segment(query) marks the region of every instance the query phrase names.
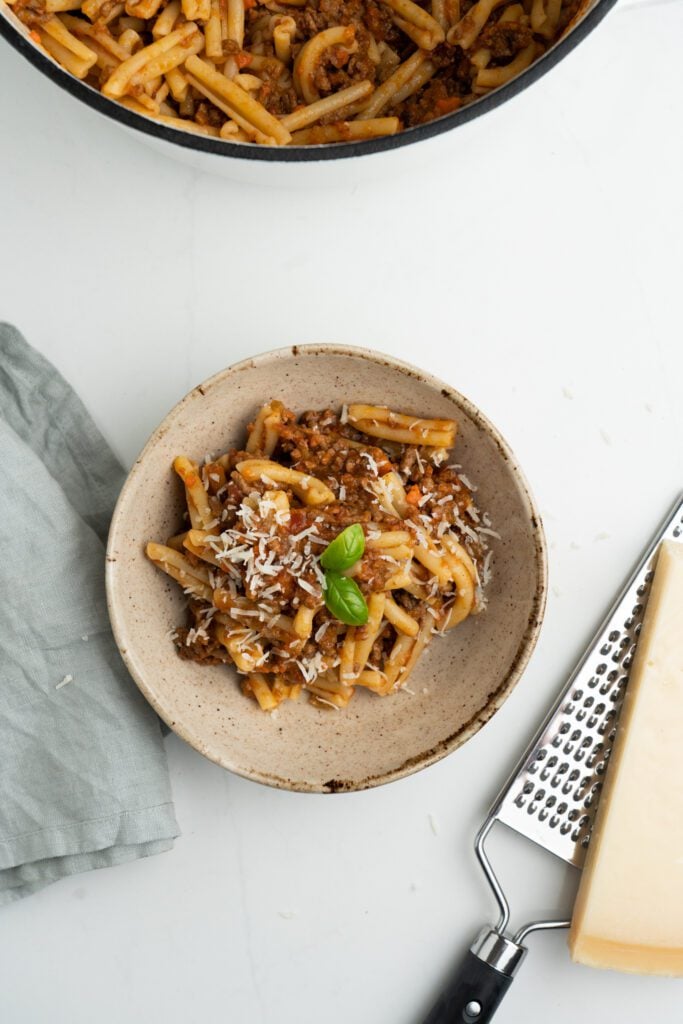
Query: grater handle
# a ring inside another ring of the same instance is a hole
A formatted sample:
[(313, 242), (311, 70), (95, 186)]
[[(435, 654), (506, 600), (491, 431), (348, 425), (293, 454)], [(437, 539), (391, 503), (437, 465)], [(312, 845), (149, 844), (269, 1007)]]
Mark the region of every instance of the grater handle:
[(525, 948), (487, 927), (468, 951), (422, 1024), (489, 1024), (512, 981), (515, 972), (526, 952)]

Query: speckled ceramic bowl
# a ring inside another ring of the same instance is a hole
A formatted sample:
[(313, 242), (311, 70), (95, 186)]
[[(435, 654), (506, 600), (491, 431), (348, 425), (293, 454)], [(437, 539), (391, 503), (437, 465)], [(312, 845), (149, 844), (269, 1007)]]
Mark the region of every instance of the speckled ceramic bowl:
[[(113, 629), (124, 660), (142, 692), (169, 726), (202, 754), (231, 771), (266, 784), (302, 791), (333, 792), (366, 788), (396, 779), (429, 765), (463, 744), (496, 712), (518, 680), (535, 645), (546, 601), (546, 554), (540, 518), (525, 481), (508, 446), (487, 419), (463, 396), (429, 375), (383, 355), (353, 348), (315, 345), (279, 350), (239, 363), (196, 387), (172, 410), (147, 443), (127, 479), (114, 514), (107, 551), (107, 592)], [(269, 398), (279, 398), (297, 412), (353, 401), (382, 403), (417, 415), (455, 418), (459, 425), (455, 457), (478, 487), (478, 502), (499, 528), (503, 539), (495, 541), (488, 609), (432, 643), (411, 676), (411, 691), (383, 699), (359, 688), (348, 708), (340, 712), (315, 709), (305, 700), (284, 703), (274, 718), (240, 693), (235, 672), (225, 666), (204, 667), (178, 659), (167, 632), (183, 620), (183, 595), (175, 582), (162, 575), (143, 555), (147, 539), (163, 540), (178, 529), (185, 501), (171, 463), (180, 452), (194, 458), (243, 444), (245, 428), (257, 408)]]

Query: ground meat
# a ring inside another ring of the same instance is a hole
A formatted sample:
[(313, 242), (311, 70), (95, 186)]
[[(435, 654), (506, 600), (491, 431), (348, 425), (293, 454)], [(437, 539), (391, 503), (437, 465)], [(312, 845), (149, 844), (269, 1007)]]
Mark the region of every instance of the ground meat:
[(455, 470), (447, 467), (435, 469), (431, 464), (427, 464), (420, 483), (421, 496), (428, 499), (410, 509), (407, 517), (419, 523), (421, 515), (427, 515), (436, 525), (444, 519), (451, 525), (458, 518), (462, 518), (473, 504), (472, 494), (462, 481)]
[[(305, 411), (299, 419), (298, 425), (312, 430), (314, 429), (337, 430), (339, 426), (339, 421), (337, 415), (333, 410), (328, 408), (319, 411), (313, 410)], [(282, 431), (280, 435), (284, 438), (288, 437), (287, 431)]]
[(532, 42), (533, 34), (530, 26), (512, 22), (488, 24), (480, 34), (478, 42), (483, 47), (490, 50), (493, 60), (511, 59)]
[[(212, 665), (231, 662), (231, 658), (223, 646), (210, 636), (193, 638), (190, 629), (179, 626), (175, 631), (174, 643), (179, 657), (185, 660), (189, 660), (208, 665)], [(191, 639), (188, 644), (188, 635)]]
[(419, 599), (406, 591), (398, 590), (393, 595), (395, 601), (398, 604), (409, 612), (414, 612), (419, 608), (421, 603)]
[(417, 464), (418, 450), (416, 446), (407, 446), (400, 460), (399, 466), (399, 470), (401, 474), (405, 479), (412, 478), (413, 470)]
[(12, 9), (13, 13), (25, 24), (30, 28), (34, 28), (41, 25), (52, 16), (45, 10), (45, 6), (43, 0), (17, 0)]
[[(347, 489), (347, 496), (351, 497), (348, 488), (356, 492), (373, 478), (368, 471), (370, 463), (357, 448), (348, 444), (349, 440), (336, 425), (330, 424), (323, 434), (318, 424), (308, 426), (285, 427), (281, 432), (283, 451), (287, 452), (295, 469), (322, 478), (337, 478)], [(386, 455), (381, 449), (370, 444), (365, 440), (364, 449), (377, 465), (379, 476), (389, 472), (392, 467)], [(337, 436), (330, 442), (330, 434)]]
[(383, 664), (396, 639), (387, 632), (386, 632), (378, 638), (373, 645), (368, 660), (368, 665), (378, 668)]
[[(368, 81), (375, 87), (385, 81), (401, 63), (416, 52), (416, 42), (395, 24), (395, 13), (383, 0), (307, 0), (298, 4), (250, 4), (245, 13), (245, 29), (242, 47), (234, 40), (223, 40), (221, 53), (213, 56), (219, 72), (228, 58), (232, 58), (225, 73), (231, 78), (237, 68), (247, 73), (256, 56), (259, 67), (252, 69), (262, 83), (252, 95), (273, 115), (280, 118), (295, 111), (303, 105), (302, 93), (296, 89), (293, 64), (277, 59), (272, 32), (274, 14), (293, 18), (296, 28), (290, 51), (295, 62), (306, 43), (319, 33), (336, 25), (354, 28), (353, 44), (331, 46), (323, 55), (314, 75), (314, 92), (325, 98), (355, 83)], [(380, 114), (398, 118), (399, 129), (421, 124), (449, 113), (478, 97), (473, 84), (478, 70), (469, 57), (478, 49), (490, 49), (492, 66), (508, 63), (534, 39), (540, 52), (559, 39), (581, 8), (582, 0), (562, 0), (557, 30), (551, 40), (533, 33), (528, 24), (528, 5), (518, 21), (500, 23), (500, 12), (508, 7), (494, 6), (480, 34), (467, 52), (444, 41), (429, 53), (429, 60), (437, 66), (436, 75), (416, 93)], [(191, 85), (182, 99), (175, 100), (171, 92), (158, 100), (161, 113), (188, 120), (205, 128), (220, 130), (229, 117)], [(115, 44), (124, 29), (126, 13), (118, 0), (105, 0), (97, 13), (97, 28)], [(12, 12), (36, 33), (48, 18), (62, 17), (46, 12), (44, 0), (15, 0)], [(321, 116), (314, 127), (343, 123), (360, 112), (356, 104)], [(103, 89), (112, 69), (94, 65), (84, 80), (95, 88)], [(153, 42), (156, 12), (138, 28), (144, 46)], [(460, 0), (458, 16), (468, 15), (476, 0)], [(142, 98), (147, 89), (139, 83), (128, 88), (128, 96)], [(92, 23), (79, 10), (68, 15)], [(427, 12), (431, 6), (424, 0), (418, 2)], [(315, 141), (315, 132), (308, 135), (308, 141)], [(162, 0), (161, 10), (168, 6), (168, 0)]]
[[(248, 483), (235, 468), (241, 461), (265, 457), (265, 452), (234, 449), (198, 468), (217, 522), (216, 537), (207, 546), (220, 564), (206, 562), (186, 550), (184, 555), (191, 567), (202, 571), (187, 581), (187, 593), (199, 582), (211, 591), (190, 601), (187, 625), (175, 631), (174, 640), (180, 657), (209, 665), (234, 660), (217, 637), (235, 636), (246, 664), (240, 671), (264, 673), (275, 696), (283, 694), (282, 687), (311, 683), (318, 672), (325, 686), (339, 669), (341, 646), (348, 629), (325, 606), (325, 592), (320, 555), (345, 527), (360, 523), (366, 538), (364, 553), (348, 572), (366, 598), (384, 590), (392, 577), (406, 570), (406, 554), (366, 543), (379, 530), (430, 531), (436, 542), (442, 533), (453, 528), (479, 567), (486, 553), (476, 530), (479, 517), (469, 488), (454, 466), (445, 465), (435, 449), (374, 439), (360, 433), (330, 409), (305, 412), (299, 419), (278, 405), (280, 417), (276, 449), (266, 457), (326, 483), (337, 499), (321, 505), (303, 504), (298, 486), (276, 485), (287, 496), (287, 509), (275, 499), (264, 502), (259, 498), (274, 487), (266, 478)], [(411, 565), (412, 584), (419, 597), (401, 589), (391, 592), (394, 600), (416, 618), (421, 620), (426, 602), (438, 604), (438, 582), (417, 558)], [(406, 490), (406, 513), (400, 518), (383, 510), (377, 491), (387, 473), (399, 473)], [(371, 649), (369, 664), (381, 670), (400, 634), (386, 619)], [(313, 608), (311, 631), (306, 640), (295, 623), (300, 609)], [(359, 625), (357, 639), (366, 635)]]
[(317, 615), (316, 624), (316, 633), (324, 623), (329, 623), (320, 637), (316, 642), (322, 653), (328, 657), (334, 655), (337, 649), (339, 644), (345, 633), (345, 627), (335, 619), (324, 609)]
[(291, 14), (295, 19), (299, 31), (307, 39), (323, 30), (336, 25), (354, 25), (358, 33), (369, 29), (378, 41), (385, 39), (396, 31), (388, 8), (375, 0), (319, 0), (318, 4), (309, 2), (304, 7), (291, 9)]
[(201, 125), (219, 128), (228, 119), (224, 113), (208, 101), (197, 104), (195, 111), (195, 120)]
[(367, 594), (382, 589), (387, 581), (399, 571), (400, 566), (381, 552), (371, 549), (367, 549), (361, 561), (360, 566), (354, 575), (355, 581), (363, 592)]
[(431, 58), (439, 67), (438, 77), (433, 78), (419, 91), (401, 105), (401, 116), (406, 126), (420, 124), (458, 109), (463, 99), (471, 94), (473, 81), (476, 74), (476, 69), (462, 49), (458, 46), (452, 47), (445, 43), (435, 49)]
[(291, 113), (302, 104), (292, 84), (279, 84), (275, 78), (266, 82), (262, 88), (258, 91), (257, 98), (274, 116), (283, 116)]
[[(339, 25), (353, 26), (355, 31), (354, 52), (343, 46), (334, 46), (327, 51), (315, 75), (314, 86), (321, 96), (327, 96), (356, 82), (365, 81), (377, 84), (378, 66), (370, 57), (370, 47), (373, 37), (378, 42), (386, 41), (398, 48), (405, 38), (394, 26), (389, 8), (375, 0), (319, 0), (300, 7), (291, 6), (286, 12), (295, 20), (297, 30), (292, 52), (295, 59), (302, 47), (312, 37), (325, 29)], [(290, 79), (281, 77), (281, 65), (275, 62), (266, 84), (259, 90), (258, 99), (273, 115), (282, 116), (295, 110), (302, 103)], [(257, 6), (247, 11), (247, 36), (263, 23), (263, 14)], [(322, 124), (337, 122), (344, 117), (345, 110), (339, 110), (320, 120)], [(265, 56), (274, 56), (272, 43), (266, 42), (261, 45)]]

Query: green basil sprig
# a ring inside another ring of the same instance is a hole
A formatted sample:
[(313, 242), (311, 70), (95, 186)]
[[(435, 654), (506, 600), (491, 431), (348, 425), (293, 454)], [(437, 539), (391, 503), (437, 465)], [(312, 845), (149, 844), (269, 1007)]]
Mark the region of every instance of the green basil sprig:
[(365, 549), (365, 538), (361, 524), (356, 523), (342, 530), (337, 536), (326, 548), (322, 554), (320, 561), (324, 569), (339, 573), (349, 568), (361, 558)]
[(343, 623), (352, 626), (358, 626), (366, 624), (368, 620), (368, 608), (362, 593), (353, 579), (342, 576), (332, 570), (325, 573), (325, 604), (330, 613)]
[(326, 548), (320, 558), (321, 565), (325, 570), (325, 603), (332, 615), (345, 624), (353, 626), (364, 625), (368, 620), (368, 608), (362, 593), (354, 580), (341, 575), (361, 558), (365, 549), (365, 538), (361, 525), (357, 523), (344, 529)]

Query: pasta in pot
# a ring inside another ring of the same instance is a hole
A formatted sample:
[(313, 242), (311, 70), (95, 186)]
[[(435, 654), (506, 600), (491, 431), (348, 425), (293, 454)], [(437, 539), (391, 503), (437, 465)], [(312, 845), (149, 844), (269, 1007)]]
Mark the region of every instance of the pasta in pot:
[(385, 136), (452, 112), (521, 73), (558, 39), (579, 10), (580, 0), (299, 0), (7, 0), (17, 16), (29, 27), (32, 38), (72, 74), (126, 107), (170, 125), (232, 141), (280, 146), (326, 144)]
[(384, 697), (404, 688), (418, 659), (432, 638), (485, 608), (485, 586), (491, 576), (489, 538), (497, 536), (486, 513), (480, 513), (473, 500), (473, 484), (447, 458), (456, 436), (456, 422), (396, 413), (384, 407), (356, 404), (334, 411), (306, 412), (299, 420), (277, 400), (261, 408), (249, 430), (244, 450), (233, 449), (215, 458), (208, 456), (202, 466), (181, 455), (172, 464), (184, 488), (187, 510), (185, 529), (163, 543), (150, 542), (145, 550), (153, 563), (181, 584), (189, 599), (189, 624), (172, 632), (179, 656), (206, 664), (231, 663), (244, 678), (243, 690), (268, 711), (306, 691), (314, 705), (345, 708), (358, 686)]

